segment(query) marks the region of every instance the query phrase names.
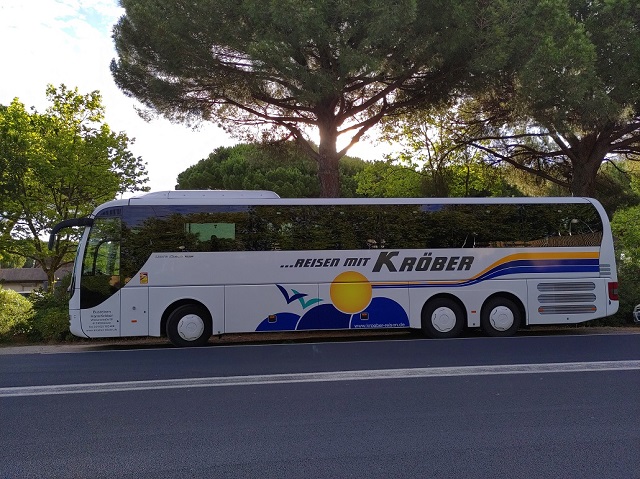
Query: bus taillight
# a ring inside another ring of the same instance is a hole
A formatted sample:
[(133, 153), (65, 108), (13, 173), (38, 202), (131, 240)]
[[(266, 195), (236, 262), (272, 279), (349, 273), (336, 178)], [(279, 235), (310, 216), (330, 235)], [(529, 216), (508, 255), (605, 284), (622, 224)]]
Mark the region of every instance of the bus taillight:
[(609, 281), (608, 286), (609, 299), (614, 301), (618, 301), (619, 300), (618, 289), (618, 282), (610, 282)]

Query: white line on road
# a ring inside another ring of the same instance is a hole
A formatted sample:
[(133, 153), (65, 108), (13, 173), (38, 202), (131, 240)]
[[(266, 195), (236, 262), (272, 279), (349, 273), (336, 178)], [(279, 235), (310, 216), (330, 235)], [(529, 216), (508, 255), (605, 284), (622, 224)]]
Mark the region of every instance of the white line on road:
[(492, 375), (564, 373), (640, 370), (640, 361), (612, 361), (561, 363), (503, 365), (448, 367), (348, 371), (260, 375), (179, 379), (134, 381), (101, 383), (71, 384), (0, 388), (0, 397), (13, 397), (136, 391), (166, 389), (258, 385), (298, 383), (396, 379)]

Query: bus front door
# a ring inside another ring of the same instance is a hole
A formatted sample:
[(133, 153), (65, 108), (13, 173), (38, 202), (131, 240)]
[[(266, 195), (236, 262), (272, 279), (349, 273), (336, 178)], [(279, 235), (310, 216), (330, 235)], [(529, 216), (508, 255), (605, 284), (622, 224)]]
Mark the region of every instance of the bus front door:
[(139, 287), (126, 287), (121, 290), (121, 319), (120, 336), (145, 336), (149, 335), (149, 291), (148, 287), (141, 286)]

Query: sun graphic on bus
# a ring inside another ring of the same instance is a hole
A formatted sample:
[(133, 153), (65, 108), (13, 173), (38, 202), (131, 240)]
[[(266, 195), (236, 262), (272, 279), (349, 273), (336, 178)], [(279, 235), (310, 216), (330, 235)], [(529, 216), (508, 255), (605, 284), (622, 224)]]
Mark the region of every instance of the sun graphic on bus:
[(357, 313), (362, 311), (368, 306), (371, 301), (372, 295), (372, 288), (371, 284), (363, 274), (353, 271), (347, 271), (338, 275), (331, 284), (330, 289), (330, 296), (333, 304), (340, 312), (351, 314)]
[[(315, 296), (318, 291), (317, 286), (314, 294), (312, 287), (306, 290), (289, 288), (287, 285), (275, 284), (286, 304), (280, 311), (273, 311), (257, 325), (256, 331), (330, 330), (370, 328), (393, 327), (409, 327), (409, 321), (407, 313), (401, 304), (390, 298), (382, 296), (373, 297), (373, 286), (366, 276), (356, 271), (346, 271), (337, 275), (329, 285), (330, 302)], [(302, 306), (302, 314), (291, 310), (295, 308), (298, 312)]]

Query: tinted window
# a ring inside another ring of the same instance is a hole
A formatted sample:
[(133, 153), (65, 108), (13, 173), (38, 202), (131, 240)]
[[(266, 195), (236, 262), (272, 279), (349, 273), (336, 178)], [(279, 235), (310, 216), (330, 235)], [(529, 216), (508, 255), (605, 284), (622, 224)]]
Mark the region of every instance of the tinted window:
[(82, 273), (80, 295), (81, 309), (97, 306), (118, 290), (121, 286), (120, 268), (121, 264), (121, 219), (117, 217), (97, 217), (91, 228), (85, 250), (82, 265)]
[(571, 247), (600, 245), (602, 222), (596, 210), (589, 204), (543, 205), (491, 204), (457, 205), (413, 205), (331, 205), (275, 206), (135, 206), (124, 209), (122, 268), (125, 277), (130, 277), (138, 271), (152, 252), (309, 250), (374, 249), (417, 249), (503, 247)]

